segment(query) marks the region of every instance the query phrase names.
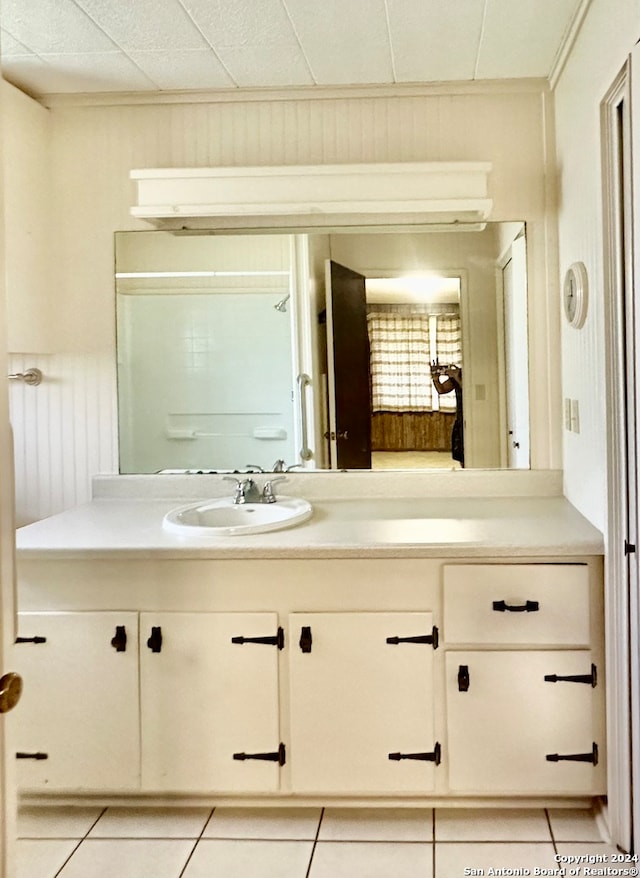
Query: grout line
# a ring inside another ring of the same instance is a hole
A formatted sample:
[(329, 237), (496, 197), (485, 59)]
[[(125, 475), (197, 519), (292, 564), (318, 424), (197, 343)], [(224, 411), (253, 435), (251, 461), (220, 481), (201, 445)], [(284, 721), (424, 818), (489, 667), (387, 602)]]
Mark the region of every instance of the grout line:
[(188, 856), (183, 868), (179, 874), (178, 878), (182, 878), (188, 866), (199, 843), (203, 836), (204, 832), (210, 821), (212, 816), (215, 811), (215, 807), (214, 807), (207, 818), (204, 822), (200, 833), (198, 837), (195, 841), (191, 851)]
[(58, 878), (61, 874), (63, 870), (78, 850), (81, 845), (85, 839), (80, 839), (72, 851), (66, 859), (62, 864), (59, 870), (54, 874), (53, 878)]
[(305, 878), (309, 878), (312, 864), (319, 836), (321, 826), (325, 811), (324, 806), (321, 810), (321, 812), (311, 853), (308, 866), (306, 871)]
[(69, 855), (62, 864), (59, 870), (55, 874), (52, 878), (57, 878), (78, 850), (82, 843), (87, 839), (89, 834), (106, 812), (108, 807), (104, 807), (94, 821), (89, 827), (84, 835), (77, 843)]
[(436, 808), (432, 808), (432, 878), (436, 878)]
[(89, 828), (85, 834), (83, 838), (86, 839), (91, 831), (92, 831), (103, 816), (104, 816), (108, 809), (105, 805), (101, 812), (93, 823)]
[(558, 852), (556, 841), (554, 834), (552, 825), (549, 813), (549, 810), (545, 808), (544, 811), (550, 833), (552, 844), (553, 842), (554, 851), (557, 856)]

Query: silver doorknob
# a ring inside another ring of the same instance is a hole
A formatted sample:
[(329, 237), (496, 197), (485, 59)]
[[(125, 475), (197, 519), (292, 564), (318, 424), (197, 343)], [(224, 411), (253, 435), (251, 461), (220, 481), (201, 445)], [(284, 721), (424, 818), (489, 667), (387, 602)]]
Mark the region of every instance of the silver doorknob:
[(7, 713), (15, 707), (20, 699), (23, 687), (23, 682), (21, 676), (14, 672), (9, 672), (0, 677), (0, 714)]

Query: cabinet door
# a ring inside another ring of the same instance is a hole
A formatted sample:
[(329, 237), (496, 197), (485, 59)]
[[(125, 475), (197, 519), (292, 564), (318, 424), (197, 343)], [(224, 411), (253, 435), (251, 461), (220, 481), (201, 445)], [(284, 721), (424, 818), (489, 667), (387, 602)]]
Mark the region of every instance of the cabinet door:
[(387, 638), (432, 637), (432, 614), (413, 612), (409, 613), (337, 613), (291, 614), (289, 628), (291, 703), (290, 707), (292, 784), (295, 792), (375, 793), (380, 792), (421, 792), (433, 788), (436, 756), (432, 707), (432, 682), (433, 644), (428, 642), (387, 642)]
[[(597, 672), (593, 677), (591, 654), (587, 651), (511, 651), (463, 652), (453, 651), (446, 654), (449, 780), (451, 791), (469, 793), (541, 793), (592, 794), (603, 793), (604, 741), (594, 741), (593, 702), (600, 701), (600, 683)], [(594, 766), (594, 742), (598, 761)], [(579, 677), (575, 680), (557, 679), (563, 677)]]
[(78, 612), (74, 613), (23, 613), (19, 615), (19, 638), (14, 648), (15, 664), (24, 679), (24, 690), (19, 706), (8, 718), (12, 746), (18, 754), (18, 783), (21, 790), (111, 791), (137, 789), (139, 785), (138, 661), (138, 629), (136, 613)]
[[(274, 791), (279, 788), (278, 653), (277, 643), (232, 642), (232, 638), (275, 637), (278, 627), (277, 615), (272, 613), (142, 613), (141, 618), (141, 656), (142, 785), (144, 790), (162, 790), (203, 792)], [(246, 758), (260, 753), (264, 758)]]

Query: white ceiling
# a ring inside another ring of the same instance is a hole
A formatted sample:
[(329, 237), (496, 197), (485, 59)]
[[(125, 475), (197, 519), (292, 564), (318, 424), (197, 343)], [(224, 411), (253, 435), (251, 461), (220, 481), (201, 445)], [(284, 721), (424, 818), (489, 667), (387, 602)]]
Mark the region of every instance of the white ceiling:
[(60, 93), (190, 90), (408, 83), (550, 76), (587, 0), (2, 0), (0, 11), (2, 66), (4, 77), (32, 95)]

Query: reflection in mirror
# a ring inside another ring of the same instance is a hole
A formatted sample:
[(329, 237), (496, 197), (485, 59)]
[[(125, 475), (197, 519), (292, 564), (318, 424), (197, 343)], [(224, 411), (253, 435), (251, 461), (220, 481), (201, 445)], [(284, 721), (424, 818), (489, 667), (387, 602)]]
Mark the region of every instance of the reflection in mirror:
[(451, 231), (403, 228), (392, 232), (346, 231), (299, 234), (222, 234), (211, 232), (125, 232), (116, 234), (116, 283), (120, 472), (271, 470), (294, 467), (346, 469), (525, 468), (529, 466), (526, 257), (523, 223), (497, 223)]

